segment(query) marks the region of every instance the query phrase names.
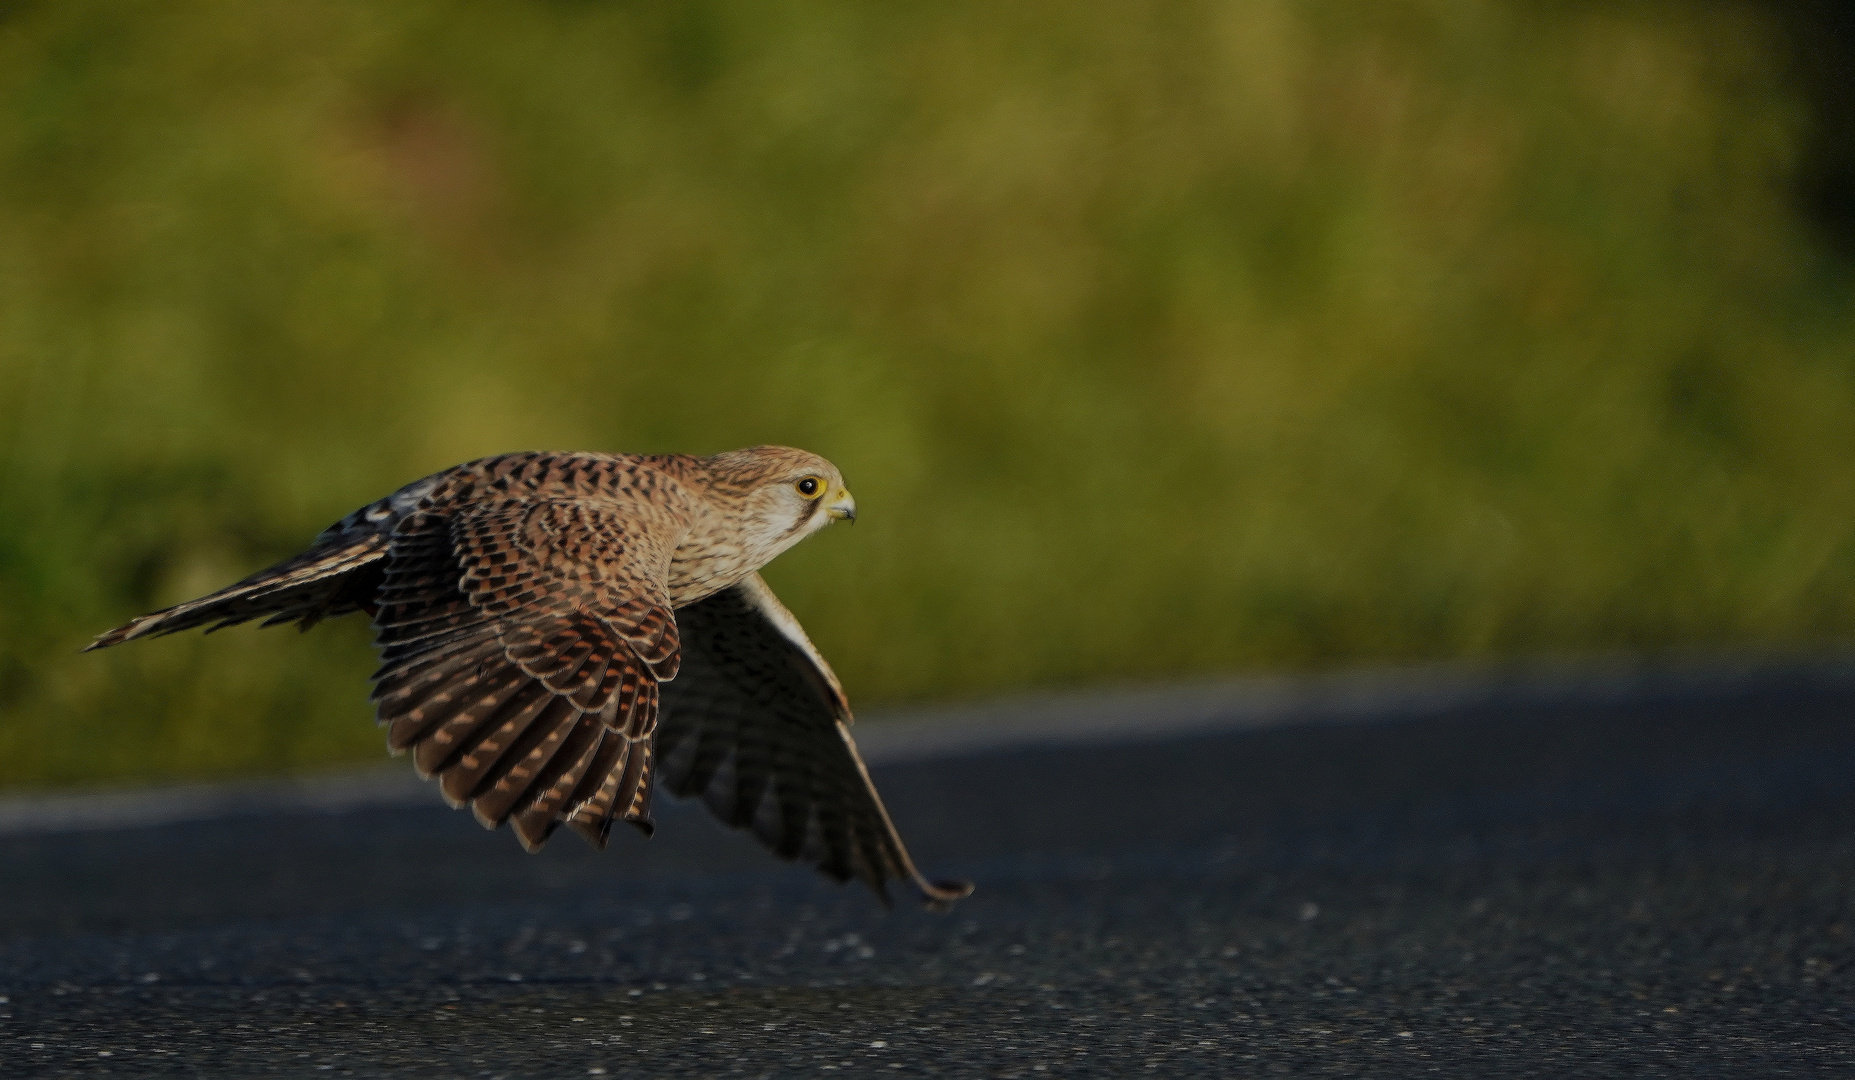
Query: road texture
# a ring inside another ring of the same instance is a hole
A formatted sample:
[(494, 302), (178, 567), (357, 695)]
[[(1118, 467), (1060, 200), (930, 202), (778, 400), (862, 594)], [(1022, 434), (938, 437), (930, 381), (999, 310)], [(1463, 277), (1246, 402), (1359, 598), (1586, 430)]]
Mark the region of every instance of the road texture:
[(602, 857), (566, 835), (532, 858), (395, 774), (278, 791), (10, 802), (0, 808), (0, 1075), (368, 1076), (1463, 1076), (1855, 1076), (1855, 667), (1817, 664), (1644, 676), (1402, 677), (1027, 703), (940, 722), (863, 724), (890, 808), (929, 874), (976, 879), (975, 896), (943, 916), (814, 879), (679, 805), (661, 803), (656, 840), (624, 833)]

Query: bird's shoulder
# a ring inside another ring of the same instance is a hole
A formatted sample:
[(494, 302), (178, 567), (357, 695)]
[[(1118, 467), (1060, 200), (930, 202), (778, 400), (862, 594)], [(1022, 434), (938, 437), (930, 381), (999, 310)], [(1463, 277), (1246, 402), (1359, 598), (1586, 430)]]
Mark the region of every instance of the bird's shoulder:
[(432, 480), (428, 489), (418, 493), (414, 501), (423, 509), (451, 508), (479, 502), (603, 500), (646, 500), (671, 508), (692, 498), (697, 487), (696, 459), (680, 455), (632, 455), (589, 452), (530, 451), (499, 455), (459, 465), (401, 490), (406, 494)]

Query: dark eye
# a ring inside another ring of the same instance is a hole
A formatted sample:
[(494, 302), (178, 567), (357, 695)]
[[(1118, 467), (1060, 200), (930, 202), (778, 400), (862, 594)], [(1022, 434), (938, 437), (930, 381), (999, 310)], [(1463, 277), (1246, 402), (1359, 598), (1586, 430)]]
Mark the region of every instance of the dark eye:
[(796, 489), (802, 495), (808, 498), (816, 496), (821, 489), (821, 481), (815, 477), (806, 477), (797, 482)]

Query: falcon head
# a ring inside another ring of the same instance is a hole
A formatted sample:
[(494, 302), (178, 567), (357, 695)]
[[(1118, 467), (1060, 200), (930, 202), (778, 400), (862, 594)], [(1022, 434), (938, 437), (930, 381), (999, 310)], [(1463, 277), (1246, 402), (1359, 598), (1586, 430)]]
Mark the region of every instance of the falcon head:
[(756, 562), (762, 565), (800, 540), (838, 519), (855, 521), (856, 505), (835, 465), (820, 456), (794, 448), (778, 446), (758, 446), (716, 455), (708, 461), (718, 489), (726, 491), (747, 531)]

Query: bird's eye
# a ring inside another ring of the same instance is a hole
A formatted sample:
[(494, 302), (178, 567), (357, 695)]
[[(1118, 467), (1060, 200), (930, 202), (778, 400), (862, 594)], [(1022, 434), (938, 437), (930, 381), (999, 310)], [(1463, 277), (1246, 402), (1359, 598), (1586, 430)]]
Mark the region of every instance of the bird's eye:
[(796, 482), (795, 487), (798, 492), (806, 498), (814, 498), (822, 491), (823, 487), (822, 481), (816, 477), (806, 477)]

